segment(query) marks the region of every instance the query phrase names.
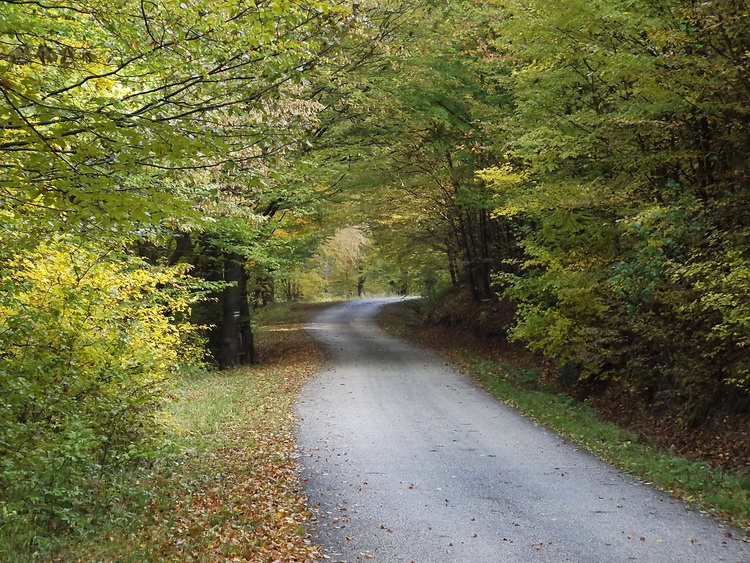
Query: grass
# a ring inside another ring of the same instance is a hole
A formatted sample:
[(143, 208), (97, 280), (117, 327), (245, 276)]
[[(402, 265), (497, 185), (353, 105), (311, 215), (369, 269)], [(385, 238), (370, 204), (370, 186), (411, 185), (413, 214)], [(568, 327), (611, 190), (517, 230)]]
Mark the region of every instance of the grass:
[(305, 522), (310, 518), (299, 480), (293, 431), (293, 405), (300, 387), (322, 362), (322, 353), (301, 330), (301, 323), (317, 306), (283, 307), (272, 308), (261, 317), (258, 344), (264, 363), (227, 372), (193, 373), (182, 378), (177, 400), (171, 408), (172, 444), (151, 467), (127, 475), (132, 494), (106, 515), (107, 524), (72, 537), (54, 538), (40, 551), (15, 554), (6, 560), (189, 561), (313, 561), (320, 553), (306, 535)]
[(245, 427), (257, 427), (264, 424), (270, 427), (284, 427), (283, 414), (289, 410), (284, 391), (284, 378), (274, 373), (267, 373), (257, 368), (243, 368), (226, 373), (212, 373), (184, 382), (179, 401), (170, 409), (177, 434), (177, 443), (184, 448), (199, 451), (210, 450), (227, 444), (232, 430)]
[[(612, 424), (601, 421), (592, 407), (563, 394), (552, 392), (539, 384), (540, 370), (519, 367), (514, 364), (473, 354), (455, 345), (456, 339), (445, 338), (441, 340), (440, 351), (447, 352), (469, 374), (494, 395), (528, 417), (567, 437), (572, 442), (587, 449), (599, 457), (647, 483), (652, 484), (695, 506), (718, 515), (750, 536), (750, 475), (715, 468), (706, 462), (696, 461), (677, 456), (652, 444), (642, 436)], [(401, 336), (408, 336), (424, 345), (434, 344), (436, 339), (419, 339), (424, 326), (420, 321), (424, 318), (424, 304), (406, 302), (389, 306), (380, 320), (383, 327)]]

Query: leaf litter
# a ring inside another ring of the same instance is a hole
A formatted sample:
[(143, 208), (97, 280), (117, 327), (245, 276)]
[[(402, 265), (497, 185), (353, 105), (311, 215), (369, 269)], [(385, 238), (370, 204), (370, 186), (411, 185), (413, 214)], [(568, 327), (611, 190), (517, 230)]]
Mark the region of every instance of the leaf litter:
[[(293, 435), (293, 404), (300, 386), (316, 371), (323, 359), (322, 352), (303, 331), (301, 323), (263, 331), (258, 337), (263, 363), (231, 372), (224, 377), (242, 376), (244, 396), (235, 401), (239, 408), (226, 423), (220, 425), (213, 434), (208, 451), (195, 450), (184, 455), (171, 474), (155, 476), (152, 499), (147, 510), (151, 522), (131, 536), (127, 554), (120, 553), (118, 560), (132, 558), (165, 561), (249, 561), (263, 563), (311, 562), (323, 556), (320, 548), (313, 543), (305, 526), (312, 518), (300, 480), (295, 441)], [(201, 395), (200, 387), (191, 391)]]

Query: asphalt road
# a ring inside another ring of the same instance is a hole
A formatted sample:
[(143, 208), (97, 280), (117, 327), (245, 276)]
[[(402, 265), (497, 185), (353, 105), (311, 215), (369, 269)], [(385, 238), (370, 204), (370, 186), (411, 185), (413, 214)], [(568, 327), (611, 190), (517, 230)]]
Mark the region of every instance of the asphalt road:
[(716, 521), (619, 472), (519, 414), (476, 387), (466, 376), (454, 372), (436, 355), (385, 335), (371, 320), (385, 300), (363, 300), (334, 306), (312, 319), (308, 330), (329, 349), (329, 365), (306, 386), (297, 405), (299, 445), (307, 491), (318, 517), (313, 533), (333, 562), (377, 561), (390, 563), (489, 562), (605, 562), (628, 561), (681, 562), (750, 561), (750, 545), (738, 540), (739, 532), (720, 526)]

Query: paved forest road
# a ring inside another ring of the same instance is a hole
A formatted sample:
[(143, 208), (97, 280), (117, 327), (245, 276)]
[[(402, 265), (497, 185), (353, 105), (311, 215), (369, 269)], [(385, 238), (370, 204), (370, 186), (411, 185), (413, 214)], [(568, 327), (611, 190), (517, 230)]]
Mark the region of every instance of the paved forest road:
[(750, 561), (750, 545), (725, 537), (725, 531), (712, 520), (623, 475), (514, 412), (444, 365), (436, 356), (385, 335), (371, 320), (385, 300), (365, 300), (334, 306), (315, 317), (308, 328), (330, 350), (329, 367), (306, 386), (296, 409), (301, 421), (298, 434), (307, 489), (319, 515), (315, 535), (333, 561), (374, 561), (392, 563), (571, 561), (578, 562), (650, 561), (671, 562)]

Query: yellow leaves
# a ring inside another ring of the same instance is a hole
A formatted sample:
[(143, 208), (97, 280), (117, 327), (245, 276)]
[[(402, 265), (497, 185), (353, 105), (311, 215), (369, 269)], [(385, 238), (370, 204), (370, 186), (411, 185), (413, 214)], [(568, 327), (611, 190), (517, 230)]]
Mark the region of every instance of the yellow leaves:
[[(3, 501), (10, 497), (26, 513), (47, 511), (72, 527), (80, 516), (70, 517), (70, 513), (96, 511), (107, 495), (116, 494), (113, 474), (156, 453), (165, 430), (164, 407), (172, 398), (173, 377), (178, 366), (196, 357), (196, 347), (183, 341), (195, 328), (185, 322), (171, 322), (178, 309), (187, 310), (193, 297), (183, 270), (152, 268), (115, 247), (106, 248), (69, 237), (58, 237), (30, 246), (19, 246), (14, 255), (9, 247), (0, 252), (0, 334), (3, 353), (0, 368), (5, 407), (0, 413), (3, 428), (12, 430), (3, 434)], [(42, 497), (31, 493), (35, 487), (55, 492)], [(57, 468), (65, 464), (66, 472), (59, 475)], [(69, 499), (81, 497), (72, 506)]]
[(478, 176), (489, 185), (494, 188), (500, 189), (514, 187), (528, 181), (529, 175), (524, 171), (519, 170), (511, 165), (506, 164), (498, 167), (493, 167), (482, 170), (478, 172)]
[[(18, 290), (14, 294), (16, 306), (3, 308), (3, 317), (18, 314), (31, 315), (30, 322), (39, 320), (45, 328), (44, 333), (34, 334), (32, 340), (54, 347), (71, 346), (70, 338), (78, 342), (76, 354), (82, 362), (92, 365), (114, 362), (123, 368), (131, 369), (135, 366), (148, 366), (154, 373), (168, 373), (182, 359), (195, 358), (196, 350), (183, 347), (184, 338), (197, 328), (187, 323), (172, 323), (173, 315), (188, 312), (192, 299), (185, 286), (184, 268), (155, 269), (136, 265), (137, 261), (113, 261), (110, 252), (61, 239), (41, 244), (32, 251), (17, 255), (8, 262), (8, 271)], [(162, 291), (166, 287), (183, 289), (171, 292)]]
[(477, 176), (482, 180), (495, 192), (493, 198), (497, 203), (498, 207), (494, 210), (493, 215), (497, 217), (513, 217), (526, 211), (533, 206), (532, 202), (523, 197), (522, 190), (530, 181), (530, 174), (507, 164), (502, 166), (487, 168), (478, 172)]

